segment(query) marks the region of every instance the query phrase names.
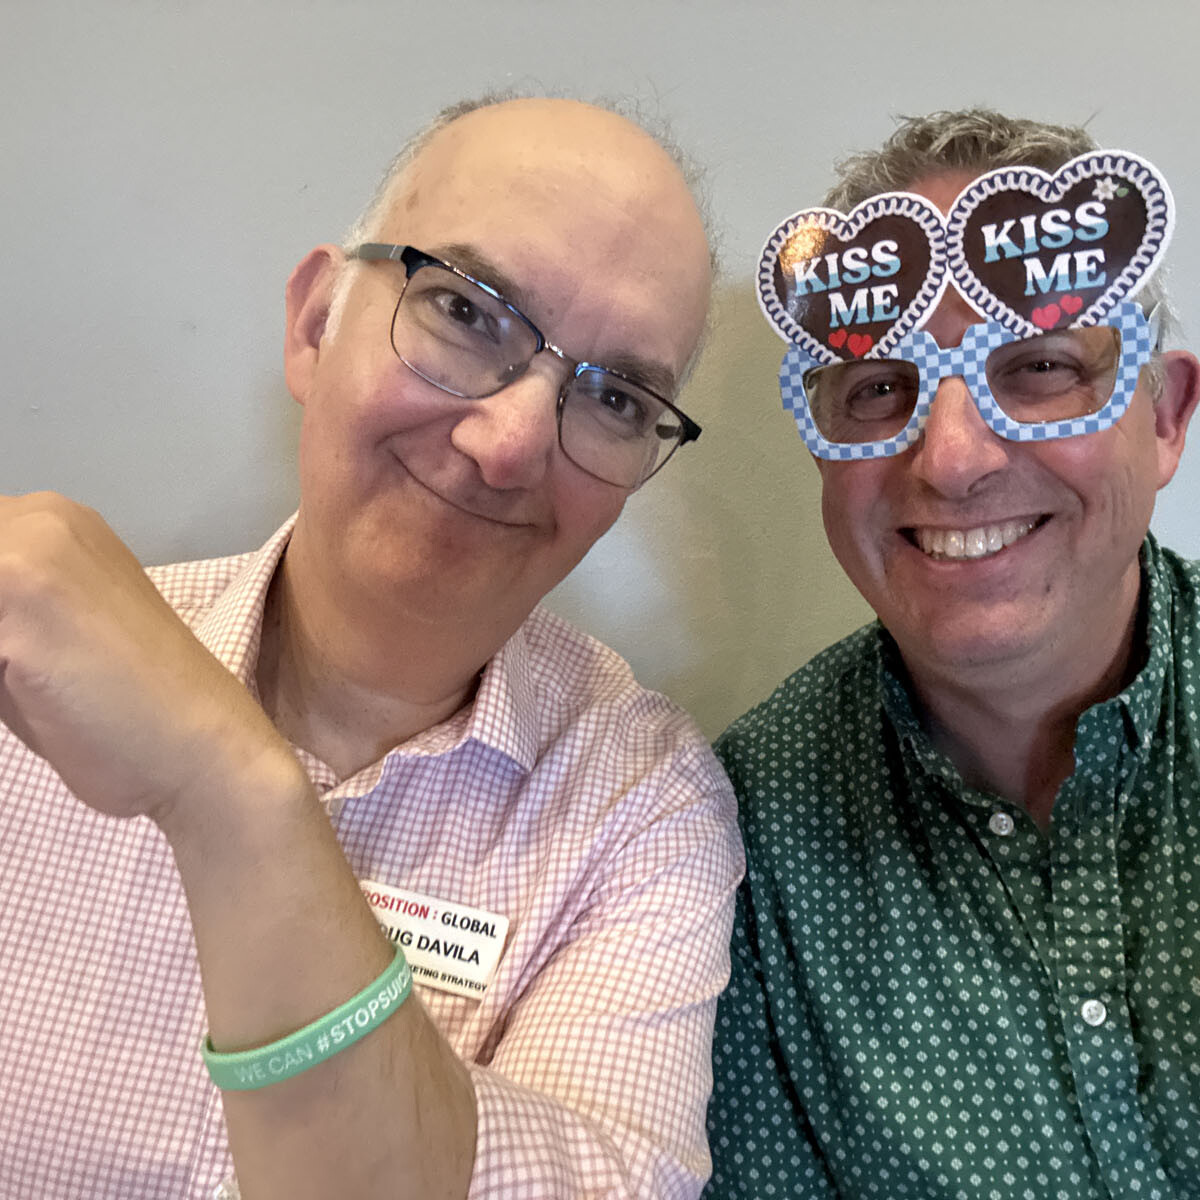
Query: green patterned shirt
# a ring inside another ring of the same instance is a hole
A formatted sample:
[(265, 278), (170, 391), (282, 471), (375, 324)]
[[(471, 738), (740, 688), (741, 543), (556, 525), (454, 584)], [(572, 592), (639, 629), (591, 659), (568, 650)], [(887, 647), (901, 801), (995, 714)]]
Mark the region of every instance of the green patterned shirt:
[(1186, 563), (1148, 538), (1142, 555), (1145, 665), (1124, 693), (1085, 712), (1077, 725), (1077, 770), (1059, 789), (1048, 837), (1016, 806), (966, 786), (946, 757), (934, 750), (916, 718), (895, 643), (875, 624), (823, 652), (723, 735), (717, 748), (739, 795), (749, 865), (735, 920), (732, 981), (718, 1013), (710, 1126), (715, 1175), (707, 1196), (1039, 1199), (1200, 1197), (1200, 565)]

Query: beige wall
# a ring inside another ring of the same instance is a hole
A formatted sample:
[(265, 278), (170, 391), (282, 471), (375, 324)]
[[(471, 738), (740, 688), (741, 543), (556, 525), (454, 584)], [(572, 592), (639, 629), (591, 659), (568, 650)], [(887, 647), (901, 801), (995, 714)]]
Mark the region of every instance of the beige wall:
[[(605, 0), (459, 0), (451, 5), (378, 0), (0, 0), (0, 490), (60, 489), (100, 509), (146, 561), (231, 552), (259, 543), (294, 506), (295, 413), (279, 371), (283, 284), (291, 267), (314, 243), (339, 238), (402, 138), (443, 104), (494, 85), (630, 94), (672, 118), (679, 137), (707, 166), (727, 270), (713, 346), (682, 403), (705, 427), (704, 437), (646, 489), (552, 602), (625, 652), (643, 678), (689, 705), (712, 734), (816, 650), (867, 615), (827, 553), (819, 522), (816, 473), (780, 404), (775, 377), (783, 347), (756, 313), (752, 271), (764, 237), (784, 216), (819, 199), (833, 158), (880, 141), (895, 115), (982, 102), (1053, 120), (1088, 121), (1102, 143), (1139, 152), (1161, 167), (1174, 187), (1181, 217), (1173, 251), (1175, 293), (1188, 330), (1200, 313), (1200, 159), (1194, 134), (1200, 6), (1180, 0), (1011, 0), (1003, 6), (942, 0)], [(1200, 450), (1193, 450), (1159, 507), (1155, 527), (1178, 548), (1200, 557)]]
[[(688, 392), (686, 410), (700, 414), (705, 432), (629, 503), (622, 519), (550, 601), (627, 656), (638, 673), (683, 702), (712, 736), (750, 705), (764, 698), (782, 677), (827, 644), (871, 618), (871, 612), (841, 572), (827, 546), (821, 521), (818, 473), (778, 398), (777, 373), (784, 345), (761, 316), (749, 283), (719, 292), (713, 339)], [(622, 593), (631, 572), (640, 584), (634, 601)]]

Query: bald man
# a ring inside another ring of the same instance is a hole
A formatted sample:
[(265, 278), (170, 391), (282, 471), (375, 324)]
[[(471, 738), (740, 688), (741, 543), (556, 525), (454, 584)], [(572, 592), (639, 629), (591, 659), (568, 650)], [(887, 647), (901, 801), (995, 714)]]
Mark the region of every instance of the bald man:
[(625, 498), (700, 430), (673, 402), (704, 326), (711, 275), (705, 231), (686, 181), (662, 144), (614, 113), (574, 102), (531, 99), (458, 106), (402, 153), (345, 247), (320, 246), (288, 281), (285, 373), (302, 408), (299, 512), (257, 553), (144, 571), (96, 514), (51, 494), (0, 500), (0, 789), (2, 808), (0, 1189), (9, 1197), (229, 1197), (696, 1196), (710, 1169), (703, 1128), (714, 1005), (727, 976), (727, 938), (741, 857), (729, 787), (696, 728), (661, 697), (639, 688), (621, 659), (537, 606), (620, 514)]

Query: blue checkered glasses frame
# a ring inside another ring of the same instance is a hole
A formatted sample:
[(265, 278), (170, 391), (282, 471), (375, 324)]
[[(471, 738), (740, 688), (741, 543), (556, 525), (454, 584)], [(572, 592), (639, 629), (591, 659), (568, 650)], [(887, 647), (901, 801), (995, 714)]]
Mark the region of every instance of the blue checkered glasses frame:
[(681, 444), (698, 439), (702, 428), (667, 399), (624, 373), (592, 363), (575, 361), (543, 336), (538, 327), (495, 289), (447, 263), (410, 246), (366, 242), (347, 251), (347, 257), (368, 262), (395, 261), (407, 272), (392, 316), (391, 345), (402, 362), (423, 379), (448, 394), (468, 400), (492, 396), (524, 375), (535, 355), (547, 350), (571, 370), (558, 395), (556, 414), (559, 445), (569, 461), (599, 480), (632, 491), (658, 472)]
[(1052, 440), (1099, 432), (1121, 419), (1136, 389), (1139, 372), (1149, 360), (1158, 337), (1155, 313), (1147, 317), (1135, 302), (1122, 301), (1101, 324), (1057, 330), (1022, 339), (994, 321), (968, 327), (959, 346), (942, 349), (928, 332), (918, 328), (901, 341), (889, 357), (823, 365), (794, 343), (786, 354), (779, 374), (784, 407), (792, 413), (806, 446), (815, 456), (832, 461), (863, 460), (900, 454), (918, 440), (942, 378), (962, 377), (985, 422), (999, 437), (1020, 442)]

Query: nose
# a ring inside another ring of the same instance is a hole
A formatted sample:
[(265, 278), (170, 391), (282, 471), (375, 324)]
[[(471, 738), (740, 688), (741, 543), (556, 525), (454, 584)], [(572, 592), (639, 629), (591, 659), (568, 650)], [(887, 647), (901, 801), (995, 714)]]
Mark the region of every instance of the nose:
[(913, 471), (939, 493), (950, 498), (966, 497), (980, 481), (1006, 465), (1009, 452), (1007, 443), (986, 424), (962, 377), (950, 377), (941, 381), (919, 439), (914, 449)]
[(519, 377), (492, 395), (472, 402), (452, 429), (451, 442), (456, 449), (474, 461), (484, 482), (496, 490), (529, 489), (539, 486), (549, 471), (558, 447), (556, 407), (561, 381), (556, 379), (552, 363), (546, 369), (535, 363)]

